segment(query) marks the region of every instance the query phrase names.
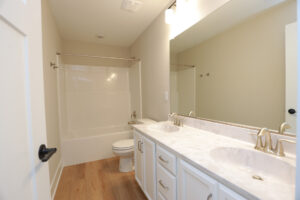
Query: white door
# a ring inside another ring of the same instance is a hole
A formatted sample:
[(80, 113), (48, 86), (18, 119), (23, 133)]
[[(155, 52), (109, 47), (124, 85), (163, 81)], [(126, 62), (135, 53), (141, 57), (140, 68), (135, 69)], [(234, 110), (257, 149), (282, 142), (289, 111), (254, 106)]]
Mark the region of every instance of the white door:
[(143, 142), (141, 134), (140, 134), (136, 131), (134, 131), (134, 139), (135, 149), (134, 153), (135, 159), (135, 178), (138, 183), (143, 190), (143, 186), (144, 182), (143, 183), (144, 177), (144, 159), (142, 146), (142, 142)]
[(293, 114), (293, 111), (296, 111), (297, 105), (297, 23), (295, 22), (296, 23), (288, 24), (286, 27), (286, 32), (285, 30), (286, 38), (286, 42), (285, 40), (286, 46), (286, 94), (285, 121), (289, 124), (291, 125), (291, 129), (287, 130), (290, 132), (296, 134), (296, 120), (297, 112)]
[(178, 196), (178, 200), (217, 200), (217, 191), (218, 185), (217, 181), (208, 176), (184, 161), (180, 160), (179, 159), (178, 168), (178, 179), (177, 184)]
[(156, 170), (155, 155), (155, 143), (148, 139), (144, 137), (142, 147), (144, 151), (144, 191), (149, 200), (155, 200), (156, 198), (156, 184), (155, 186), (156, 180), (156, 173), (155, 168)]
[(0, 200), (32, 200), (30, 199), (46, 200), (50, 199), (50, 189), (48, 169), (48, 164), (40, 162), (38, 155), (39, 144), (46, 143), (45, 115), (44, 106), (43, 70), (42, 61), (41, 5), (41, 1), (37, 0), (0, 0), (0, 90), (1, 94), (0, 103)]

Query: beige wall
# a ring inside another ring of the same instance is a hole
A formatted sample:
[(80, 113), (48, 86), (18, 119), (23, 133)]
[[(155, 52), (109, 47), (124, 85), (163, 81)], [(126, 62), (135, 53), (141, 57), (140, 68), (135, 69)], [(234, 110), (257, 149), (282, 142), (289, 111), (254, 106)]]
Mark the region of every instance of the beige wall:
[[(130, 57), (130, 53), (129, 48), (125, 47), (114, 46), (82, 42), (78, 41), (74, 41), (64, 40), (63, 43), (63, 53), (80, 54), (95, 55), (102, 56), (123, 57), (128, 58)], [(106, 59), (90, 58), (70, 56), (63, 56), (63, 62), (66, 64), (89, 65), (113, 66), (130, 66), (130, 62), (126, 61), (122, 61)]]
[(185, 67), (180, 67), (180, 68), (177, 72), (177, 78), (178, 84), (177, 82), (178, 92), (178, 113), (181, 113), (187, 115), (192, 111), (195, 113), (196, 111), (196, 97), (195, 84), (196, 86), (195, 79), (195, 68)]
[(169, 101), (165, 99), (165, 92), (169, 92), (169, 26), (165, 24), (164, 17), (164, 11), (153, 22), (141, 35), (134, 43), (131, 48), (131, 55), (141, 59), (142, 63), (142, 87), (143, 109), (143, 117), (147, 117), (156, 120), (163, 120), (167, 119), (167, 114), (169, 113), (170, 107)]
[(47, 1), (42, 0), (42, 23), (43, 45), (44, 81), (45, 81), (44, 87), (45, 91), (45, 104), (46, 118), (47, 138), (47, 142), (49, 147), (57, 147), (58, 150), (49, 161), (49, 174), (52, 188), (51, 189), (51, 193), (53, 193), (54, 186), (56, 183), (58, 178), (55, 173), (60, 164), (61, 158), (60, 146), (59, 125), (58, 109), (57, 90), (57, 71), (50, 68), (50, 62), (56, 62), (56, 52), (61, 50), (61, 40), (49, 6)]
[[(185, 51), (179, 54), (179, 62), (193, 64), (197, 66), (197, 112), (199, 116), (207, 118), (277, 129), (280, 123), (284, 121), (285, 95), (285, 37), (284, 33), (286, 24), (296, 21), (296, 1), (291, 1), (257, 16), (195, 47)], [(207, 72), (211, 73), (209, 77), (200, 78), (199, 74), (206, 74)]]
[[(184, 12), (180, 19), (186, 19), (179, 21), (185, 23), (177, 23), (172, 26), (172, 31), (170, 26), (165, 23), (164, 10), (152, 23), (139, 37), (130, 48), (131, 55), (141, 59), (142, 61), (142, 87), (143, 109), (143, 117), (148, 117), (157, 120), (166, 120), (169, 112), (170, 114), (170, 101), (165, 99), (166, 92), (170, 93), (169, 82), (170, 78), (169, 74), (170, 66), (169, 38), (174, 37), (185, 30), (190, 26), (202, 19), (221, 6), (225, 4), (229, 0), (217, 0), (213, 1), (209, 0), (197, 0), (195, 1), (189, 2), (196, 5), (191, 5), (189, 11), (190, 15), (188, 17)], [(189, 3), (184, 1), (179, 1), (183, 3)], [(181, 7), (181, 3), (177, 7)], [(187, 24), (187, 20), (189, 20)]]

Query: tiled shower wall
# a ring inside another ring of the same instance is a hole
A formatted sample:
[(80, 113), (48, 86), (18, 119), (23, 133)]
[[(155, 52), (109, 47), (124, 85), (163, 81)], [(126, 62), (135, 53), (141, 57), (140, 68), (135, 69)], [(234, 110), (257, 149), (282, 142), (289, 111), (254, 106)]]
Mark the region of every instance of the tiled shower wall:
[[(132, 99), (131, 94), (139, 95), (139, 88), (132, 88), (132, 93), (130, 86), (130, 79), (138, 79), (138, 77), (129, 74), (131, 70), (127, 67), (86, 66), (78, 65), (65, 65), (64, 68), (61, 82), (60, 87), (63, 87), (64, 103), (63, 109), (65, 113), (64, 120), (61, 121), (66, 124), (61, 127), (65, 127), (63, 133), (63, 138), (74, 138), (105, 134), (112, 132), (116, 132), (121, 131), (127, 128), (127, 124), (130, 119)], [(135, 105), (132, 107), (139, 107), (139, 102), (133, 101)]]

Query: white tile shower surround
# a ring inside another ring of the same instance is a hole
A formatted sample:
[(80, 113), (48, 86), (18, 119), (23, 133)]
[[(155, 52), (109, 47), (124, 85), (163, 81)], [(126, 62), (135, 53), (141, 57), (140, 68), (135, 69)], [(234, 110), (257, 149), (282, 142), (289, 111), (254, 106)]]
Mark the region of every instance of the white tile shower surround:
[[(87, 132), (90, 132), (99, 128), (106, 128), (125, 125), (130, 120), (131, 108), (129, 80), (129, 68), (125, 67), (79, 66), (67, 66), (72, 69), (65, 70), (65, 91), (66, 97), (67, 127), (67, 135), (71, 135), (76, 134), (75, 137), (85, 137)], [(98, 134), (100, 133), (103, 131), (99, 131)]]
[(140, 107), (139, 98), (131, 97), (140, 93), (138, 86), (133, 87), (133, 84), (139, 82), (140, 79), (138, 71), (138, 65), (134, 65), (133, 68), (124, 67), (89, 66), (75, 65), (64, 65), (65, 69), (60, 71), (60, 95), (62, 111), (62, 131), (61, 140), (63, 163), (67, 166), (100, 159), (108, 158), (114, 156), (110, 146), (117, 140), (132, 138), (132, 131), (128, 124), (130, 120), (131, 108), (135, 108)]
[[(190, 163), (200, 170), (205, 172), (210, 176), (242, 195), (248, 199), (285, 200), (294, 199), (294, 184), (288, 184), (276, 178), (272, 178), (269, 176), (263, 181), (256, 181), (243, 169), (242, 169), (237, 166), (227, 165), (212, 158), (211, 150), (218, 147), (241, 148), (251, 150), (256, 152), (253, 148), (256, 140), (256, 136), (250, 133), (256, 133), (255, 131), (247, 129), (191, 118), (184, 118), (186, 131), (182, 134), (181, 132), (171, 132), (171, 133), (156, 131), (145, 125), (135, 125), (134, 127), (138, 130), (182, 159)], [(287, 145), (284, 146), (287, 147), (289, 153), (286, 158), (281, 158), (293, 166), (295, 166), (295, 148)], [(294, 182), (295, 176), (294, 171), (288, 171), (291, 182)], [(281, 169), (273, 168), (272, 171), (276, 170), (279, 174)], [(293, 138), (286, 137), (289, 139), (295, 139)], [(257, 151), (258, 153), (265, 154), (263, 153)], [(273, 158), (277, 159), (274, 155)]]

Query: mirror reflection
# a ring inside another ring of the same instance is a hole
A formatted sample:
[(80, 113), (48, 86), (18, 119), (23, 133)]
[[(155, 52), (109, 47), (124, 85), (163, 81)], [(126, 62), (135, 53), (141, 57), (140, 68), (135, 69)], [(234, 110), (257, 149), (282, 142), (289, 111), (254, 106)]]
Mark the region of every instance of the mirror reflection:
[(295, 0), (283, 1), (247, 1), (233, 0), (202, 20), (174, 39), (170, 41), (170, 86), (171, 112), (208, 119), (259, 127), (266, 127), (270, 129), (277, 130), (281, 123), (286, 122), (292, 127), (287, 132), (296, 133), (297, 61), (297, 29), (296, 25), (297, 13)]

